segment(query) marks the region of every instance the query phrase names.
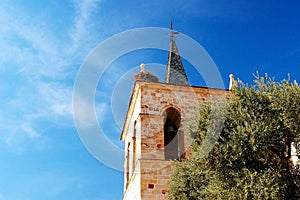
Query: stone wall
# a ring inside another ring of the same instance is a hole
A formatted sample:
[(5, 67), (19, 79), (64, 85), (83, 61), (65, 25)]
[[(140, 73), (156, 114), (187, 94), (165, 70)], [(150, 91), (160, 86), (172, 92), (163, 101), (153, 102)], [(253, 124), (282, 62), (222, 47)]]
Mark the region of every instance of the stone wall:
[(182, 136), (183, 134), (184, 151), (189, 154), (190, 139), (185, 128), (190, 122), (191, 118), (195, 116), (200, 101), (208, 101), (211, 97), (224, 95), (228, 92), (223, 90), (203, 88), (199, 87), (182, 86), (162, 83), (140, 82), (136, 82), (131, 99), (122, 134), (121, 139), (125, 141), (125, 148), (130, 147), (124, 151), (129, 153), (125, 159), (125, 180), (125, 187), (124, 200), (141, 199), (153, 200), (156, 199), (167, 199), (167, 194), (169, 176), (171, 172), (171, 163), (175, 161), (165, 161), (164, 148), (164, 123), (165, 118), (164, 114), (165, 110), (172, 107), (178, 111), (181, 117), (179, 131)]
[(173, 161), (157, 160), (140, 160), (141, 164), (141, 199), (154, 200), (160, 200), (167, 199), (167, 193), (169, 177), (171, 172), (171, 162)]

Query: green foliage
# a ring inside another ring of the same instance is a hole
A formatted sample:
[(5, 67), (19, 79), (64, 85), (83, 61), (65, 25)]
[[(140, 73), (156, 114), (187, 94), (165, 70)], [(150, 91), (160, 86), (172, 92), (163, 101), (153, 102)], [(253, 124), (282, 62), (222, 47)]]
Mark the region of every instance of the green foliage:
[[(200, 104), (199, 115), (190, 128), (194, 142), (191, 147), (192, 155), (185, 160), (174, 164), (174, 172), (171, 176), (169, 192), (169, 199), (175, 200), (180, 199), (194, 200), (199, 199), (299, 199), (299, 166), (294, 166), (291, 160), (291, 143), (300, 141), (300, 88), (296, 82), (292, 83), (288, 80), (284, 80), (279, 83), (270, 78), (257, 76), (254, 86), (249, 87), (241, 82), (238, 83), (238, 88), (228, 95), (226, 103), (207, 102)], [(219, 136), (217, 140), (207, 140), (209, 134)], [(209, 141), (212, 147), (207, 149)]]

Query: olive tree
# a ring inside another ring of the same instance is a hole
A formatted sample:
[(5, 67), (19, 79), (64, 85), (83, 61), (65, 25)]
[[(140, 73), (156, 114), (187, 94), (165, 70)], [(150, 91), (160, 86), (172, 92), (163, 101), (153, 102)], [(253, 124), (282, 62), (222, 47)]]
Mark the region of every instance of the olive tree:
[(300, 138), (300, 88), (295, 80), (292, 84), (288, 79), (277, 83), (266, 75), (265, 77), (256, 76), (255, 84), (251, 87), (239, 81), (234, 89), (228, 95), (225, 107), (222, 111), (225, 117), (221, 125), (221, 130), (218, 138), (210, 152), (203, 157), (203, 141), (209, 132), (218, 131), (213, 124), (218, 122), (212, 114), (213, 110), (218, 110), (218, 103), (212, 102), (203, 102), (199, 107), (199, 114), (196, 119), (191, 125), (190, 132), (193, 139), (191, 149), (192, 155), (181, 162), (174, 163), (174, 171), (171, 177), (168, 194), (170, 199), (186, 199), (190, 200), (201, 199), (299, 199), (298, 193), (300, 184), (299, 177), (299, 165), (293, 162), (292, 158), (296, 158), (300, 154), (293, 147), (297, 149)]

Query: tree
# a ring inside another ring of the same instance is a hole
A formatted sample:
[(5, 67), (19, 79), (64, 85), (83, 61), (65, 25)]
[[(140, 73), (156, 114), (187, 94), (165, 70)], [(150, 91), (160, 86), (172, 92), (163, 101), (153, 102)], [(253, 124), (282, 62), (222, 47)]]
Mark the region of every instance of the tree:
[[(216, 102), (208, 102), (200, 104), (199, 115), (196, 122), (192, 123), (190, 130), (193, 140), (191, 147), (192, 155), (183, 161), (174, 163), (174, 171), (171, 177), (168, 194), (170, 199), (186, 199), (190, 200), (201, 199), (299, 199), (298, 193), (300, 184), (299, 177), (299, 165), (294, 165), (292, 161), (292, 148), (293, 144), (297, 147), (300, 136), (300, 88), (296, 82), (292, 83), (288, 80), (284, 80), (279, 83), (267, 77), (256, 77), (254, 86), (249, 87), (239, 81), (238, 87), (233, 90), (227, 98), (225, 109), (225, 117), (221, 126), (212, 113), (216, 110), (222, 111)], [(209, 153), (203, 157), (203, 142), (208, 133), (219, 131), (217, 127), (221, 127), (219, 137)]]

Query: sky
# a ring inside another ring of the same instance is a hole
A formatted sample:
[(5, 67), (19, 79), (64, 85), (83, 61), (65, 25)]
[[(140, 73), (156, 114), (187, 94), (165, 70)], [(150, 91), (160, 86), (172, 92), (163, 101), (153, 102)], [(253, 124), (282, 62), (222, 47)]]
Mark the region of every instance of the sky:
[[(269, 0), (261, 1), (229, 0), (225, 1), (209, 0), (172, 1), (160, 0), (147, 1), (95, 0), (68, 0), (60, 1), (30, 0), (26, 1), (1, 0), (0, 7), (0, 181), (0, 200), (71, 199), (104, 200), (113, 200), (122, 199), (123, 191), (123, 172), (94, 155), (82, 139), (74, 114), (74, 89), (82, 69), (96, 50), (102, 50), (106, 53), (94, 58), (93, 62), (100, 64), (104, 62), (101, 58), (112, 54), (130, 44), (130, 40), (115, 44), (102, 49), (103, 45), (117, 34), (138, 28), (153, 27), (167, 29), (172, 19), (174, 29), (181, 33), (175, 36), (179, 52), (185, 48), (179, 41), (185, 35), (201, 45), (214, 61), (226, 89), (229, 81), (228, 75), (232, 73), (238, 78), (247, 83), (252, 84), (256, 70), (262, 75), (266, 73), (278, 81), (286, 79), (290, 73), (291, 80), (300, 81), (300, 1), (273, 1)], [(124, 148), (123, 142), (119, 140), (133, 84), (132, 77), (138, 70), (140, 63), (146, 63), (146, 69), (158, 75), (162, 82), (168, 53), (161, 49), (145, 48), (138, 50), (134, 50), (118, 56), (107, 65), (101, 76), (95, 79), (96, 88), (93, 95), (95, 115), (102, 133), (113, 148), (105, 150), (100, 140), (96, 149), (108, 155), (116, 148), (121, 152)], [(182, 59), (191, 85), (208, 86), (192, 64), (188, 60)], [(161, 37), (167, 39), (162, 45), (168, 49), (168, 41), (167, 34)], [(122, 158), (111, 156), (119, 164), (123, 162)], [(82, 111), (82, 115), (89, 113)]]

